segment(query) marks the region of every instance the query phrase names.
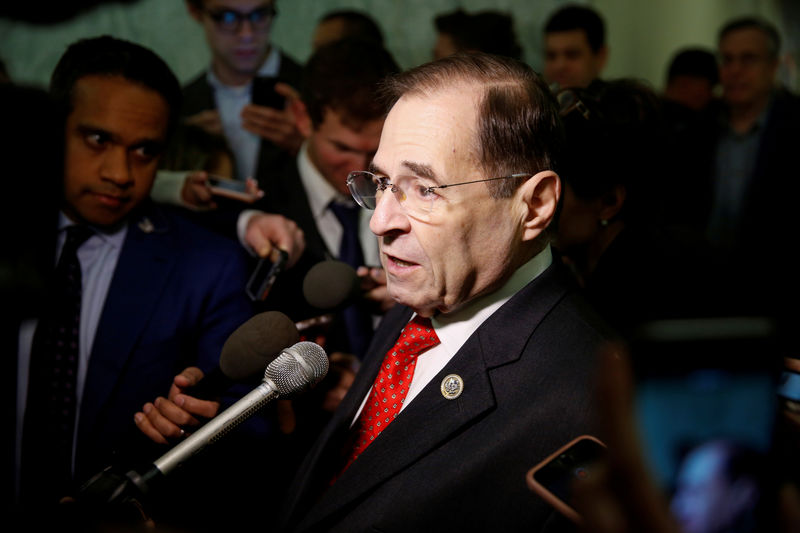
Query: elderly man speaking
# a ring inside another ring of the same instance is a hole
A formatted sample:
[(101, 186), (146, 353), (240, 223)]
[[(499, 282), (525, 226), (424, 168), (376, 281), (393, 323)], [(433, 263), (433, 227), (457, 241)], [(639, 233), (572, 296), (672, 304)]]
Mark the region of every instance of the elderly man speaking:
[(561, 190), (556, 165), (562, 134), (556, 106), (546, 84), (528, 67), (512, 60), (485, 55), (456, 55), (403, 72), (386, 82), (393, 102), (383, 129), (379, 148), (369, 169), (350, 173), (347, 183), (358, 204), (373, 211), (370, 227), (377, 237), (390, 293), (398, 303), (384, 318), (352, 387), (298, 472), (284, 507), (283, 529), (293, 531), (559, 531), (566, 525), (550, 506), (526, 488), (525, 472), (570, 439), (594, 430), (591, 401), (593, 365), (598, 345), (606, 337), (605, 328), (583, 305), (549, 244), (548, 226), (554, 218)]

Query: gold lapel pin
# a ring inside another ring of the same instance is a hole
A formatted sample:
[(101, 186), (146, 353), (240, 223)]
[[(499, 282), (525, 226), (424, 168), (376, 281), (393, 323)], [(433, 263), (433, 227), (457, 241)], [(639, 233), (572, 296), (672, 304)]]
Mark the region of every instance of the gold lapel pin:
[(464, 385), (463, 379), (458, 374), (449, 374), (442, 380), (440, 388), (441, 392), (445, 399), (452, 400), (458, 398), (463, 391)]

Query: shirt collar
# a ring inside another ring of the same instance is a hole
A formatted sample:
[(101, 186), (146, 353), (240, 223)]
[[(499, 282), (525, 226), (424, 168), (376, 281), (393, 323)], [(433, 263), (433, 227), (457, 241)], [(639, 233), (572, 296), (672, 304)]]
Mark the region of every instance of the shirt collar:
[(506, 283), (499, 289), (489, 294), (477, 298), (462, 308), (452, 313), (435, 315), (432, 319), (432, 323), (441, 342), (451, 353), (455, 353), (480, 325), (521, 289), (544, 272), (553, 262), (552, 249), (548, 246), (514, 272)]
[[(102, 240), (105, 244), (117, 247), (121, 247), (127, 233), (128, 224), (124, 223), (110, 231), (90, 225), (87, 225), (95, 232), (92, 238), (97, 237)], [(65, 230), (76, 223), (67, 217), (63, 211), (60, 211), (58, 223), (59, 239), (64, 238)]]
[(334, 201), (342, 203), (352, 203), (352, 200), (340, 194), (322, 175), (312, 162), (308, 154), (308, 143), (304, 142), (302, 145), (297, 157), (297, 165), (301, 181), (306, 192), (311, 209), (314, 216), (318, 217), (325, 213), (330, 203)]

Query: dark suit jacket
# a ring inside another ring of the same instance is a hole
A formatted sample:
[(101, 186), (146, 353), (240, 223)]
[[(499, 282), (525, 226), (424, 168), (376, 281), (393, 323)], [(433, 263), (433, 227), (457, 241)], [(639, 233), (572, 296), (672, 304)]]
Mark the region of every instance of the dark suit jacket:
[[(128, 465), (151, 462), (166, 449), (151, 447), (134, 424), (133, 416), (146, 402), (167, 394), (175, 375), (187, 366), (195, 365), (206, 371), (217, 366), (222, 346), (229, 335), (253, 314), (253, 309), (243, 290), (247, 273), (242, 247), (154, 206), (148, 205), (132, 217), (105, 302), (91, 353), (79, 417), (75, 478), (80, 483), (110, 464)], [(16, 365), (17, 355), (12, 353), (4, 366)], [(6, 427), (14, 427), (12, 418)]]
[[(798, 232), (797, 199), (800, 195), (797, 165), (797, 141), (800, 137), (800, 97), (782, 89), (775, 91), (773, 103), (765, 123), (752, 176), (741, 213), (741, 231), (732, 250), (724, 252), (722, 260), (726, 261), (725, 280), (730, 287), (735, 287), (736, 297), (732, 303), (738, 305), (741, 313), (791, 314), (796, 321), (797, 309), (796, 300), (800, 293), (797, 274), (798, 263), (790, 239)], [(757, 279), (758, 283), (740, 283), (745, 276), (749, 279)]]
[[(187, 116), (209, 109), (214, 109), (216, 106), (212, 87), (208, 84), (205, 71), (184, 87), (183, 93), (184, 97), (182, 115)], [(262, 189), (268, 183), (269, 178), (276, 169), (281, 167), (286, 159), (294, 158), (270, 142), (262, 139), (256, 169), (256, 178)], [(290, 85), (300, 91), (302, 80), (302, 67), (286, 54), (281, 53), (280, 65), (278, 79)]]
[[(577, 296), (568, 274), (558, 262), (525, 287), (482, 324), (446, 366), (326, 492), (327, 483), (342, 464), (341, 449), (347, 437), (349, 424), (373, 381), (385, 352), (391, 347), (413, 312), (398, 305), (387, 314), (375, 336), (369, 354), (351, 389), (301, 467), (289, 491), (282, 523), (285, 531), (439, 531), (536, 531), (567, 526), (552, 508), (526, 488), (525, 475), (530, 468), (576, 435), (593, 432), (592, 405), (592, 377), (595, 353), (605, 328)], [(456, 400), (445, 399), (439, 389), (443, 377), (452, 373), (462, 376), (464, 391)]]

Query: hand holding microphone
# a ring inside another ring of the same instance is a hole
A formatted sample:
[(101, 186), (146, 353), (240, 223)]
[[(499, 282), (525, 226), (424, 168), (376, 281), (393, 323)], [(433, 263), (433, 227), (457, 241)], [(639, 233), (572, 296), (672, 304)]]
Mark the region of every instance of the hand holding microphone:
[[(76, 501), (88, 509), (140, 500), (153, 489), (153, 485), (206, 448), (220, 440), (239, 425), (264, 407), (270, 402), (279, 398), (290, 398), (316, 385), (328, 372), (328, 358), (322, 347), (310, 342), (299, 342), (268, 357), (273, 359), (266, 368), (261, 383), (249, 393), (194, 432), (159, 458), (144, 472), (130, 471), (123, 475), (117, 474), (110, 468), (98, 473), (83, 486)], [(265, 319), (258, 315), (238, 328), (228, 341), (254, 353), (262, 352), (261, 347), (252, 343), (261, 335), (258, 325)]]
[(235, 383), (254, 383), (258, 381), (268, 363), (276, 357), (284, 347), (290, 346), (299, 340), (299, 334), (293, 322), (283, 313), (271, 311), (257, 314), (240, 326), (228, 339), (222, 349), (219, 366), (204, 376), (201, 370), (195, 367), (187, 368), (176, 377), (166, 398), (160, 397), (144, 405), (142, 412), (137, 413), (134, 417), (137, 426), (146, 436), (155, 442), (165, 444), (173, 439), (185, 437), (187, 431), (200, 425), (199, 419), (208, 419), (216, 415), (220, 406), (218, 399), (223, 392)]

